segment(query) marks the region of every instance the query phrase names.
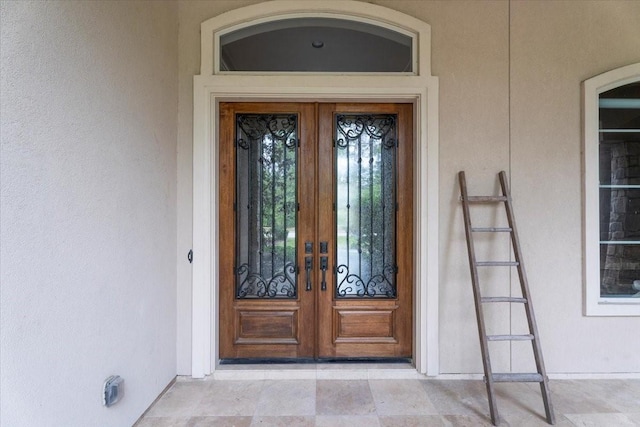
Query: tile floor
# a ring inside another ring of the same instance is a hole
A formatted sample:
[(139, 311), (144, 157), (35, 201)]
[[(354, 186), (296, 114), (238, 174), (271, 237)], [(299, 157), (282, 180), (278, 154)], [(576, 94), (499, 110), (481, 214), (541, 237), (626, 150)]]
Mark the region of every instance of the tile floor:
[[(428, 379), (409, 369), (334, 369), (306, 367), (264, 370), (244, 367), (240, 369), (220, 370), (211, 378), (199, 381), (181, 377), (147, 412), (135, 427), (227, 427), (282, 426), (355, 427), (468, 426), (491, 426), (485, 388), (482, 380), (452, 380)], [(640, 426), (640, 379), (625, 380), (551, 380), (552, 400), (556, 415), (556, 426), (578, 426), (609, 427)], [(538, 384), (519, 383), (511, 384), (497, 384), (498, 407), (502, 421), (500, 426), (545, 426), (544, 411)]]

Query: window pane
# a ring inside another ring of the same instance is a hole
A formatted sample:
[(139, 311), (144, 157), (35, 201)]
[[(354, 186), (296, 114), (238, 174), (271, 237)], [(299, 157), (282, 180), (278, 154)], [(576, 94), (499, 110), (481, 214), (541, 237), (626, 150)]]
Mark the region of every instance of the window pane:
[(336, 195), (336, 257), (336, 297), (385, 297), (394, 298), (396, 294), (396, 263), (395, 259), (396, 205), (396, 115), (336, 115), (335, 139)]
[(601, 280), (600, 297), (630, 297), (640, 293), (640, 83), (632, 83), (601, 93), (599, 97), (599, 126), (600, 210), (600, 274)]
[(616, 138), (610, 137), (601, 137), (601, 141), (599, 146), (600, 160), (600, 184), (603, 185), (625, 186), (630, 185), (640, 185), (640, 138), (635, 139), (628, 135), (626, 141), (619, 139), (622, 135), (616, 134)]
[(236, 118), (236, 237), (236, 297), (241, 298), (295, 298), (297, 294), (296, 278), (297, 164), (297, 115), (238, 114)]
[(410, 36), (388, 28), (361, 22), (343, 19), (319, 18), (299, 18), (273, 21), (255, 25), (222, 35), (220, 39), (221, 52), (220, 67), (222, 71), (309, 72), (413, 72), (412, 46), (413, 40)]
[(640, 245), (610, 244), (601, 244), (600, 254), (601, 258), (601, 297), (627, 297), (636, 296), (640, 297)]

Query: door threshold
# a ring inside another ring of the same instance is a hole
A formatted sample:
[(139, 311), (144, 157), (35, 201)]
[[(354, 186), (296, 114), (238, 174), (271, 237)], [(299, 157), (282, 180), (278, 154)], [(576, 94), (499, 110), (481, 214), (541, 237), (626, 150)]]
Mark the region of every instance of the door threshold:
[(340, 358), (253, 358), (244, 358), (222, 359), (219, 361), (219, 365), (245, 365), (252, 364), (261, 365), (284, 364), (334, 364), (338, 363), (347, 364), (365, 364), (369, 363), (386, 364), (394, 364), (398, 363), (405, 364), (411, 364), (411, 358), (388, 358), (352, 357), (342, 357)]
[(216, 380), (343, 380), (405, 379), (425, 379), (424, 375), (420, 374), (410, 362), (404, 359), (404, 361), (386, 362), (373, 362), (336, 360), (330, 362), (314, 360), (308, 363), (283, 363), (279, 362), (269, 363), (219, 364), (209, 378)]

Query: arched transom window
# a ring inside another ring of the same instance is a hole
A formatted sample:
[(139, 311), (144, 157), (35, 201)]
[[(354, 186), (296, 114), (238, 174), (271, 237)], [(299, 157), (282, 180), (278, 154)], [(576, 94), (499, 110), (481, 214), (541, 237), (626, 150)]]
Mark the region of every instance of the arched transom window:
[(348, 19), (313, 17), (283, 19), (250, 25), (221, 34), (219, 40), (220, 47), (219, 54), (220, 71), (257, 72), (343, 72), (366, 73), (410, 73), (414, 72), (413, 35), (397, 28)]

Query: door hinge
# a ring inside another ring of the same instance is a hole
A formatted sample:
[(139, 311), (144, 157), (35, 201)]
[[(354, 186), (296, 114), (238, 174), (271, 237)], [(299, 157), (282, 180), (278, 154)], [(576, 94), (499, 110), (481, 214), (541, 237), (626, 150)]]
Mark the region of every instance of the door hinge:
[(193, 262), (193, 251), (194, 250), (190, 249), (187, 255), (187, 258), (190, 264)]

